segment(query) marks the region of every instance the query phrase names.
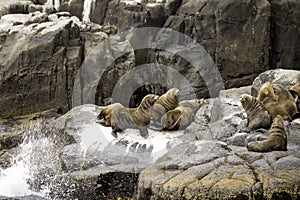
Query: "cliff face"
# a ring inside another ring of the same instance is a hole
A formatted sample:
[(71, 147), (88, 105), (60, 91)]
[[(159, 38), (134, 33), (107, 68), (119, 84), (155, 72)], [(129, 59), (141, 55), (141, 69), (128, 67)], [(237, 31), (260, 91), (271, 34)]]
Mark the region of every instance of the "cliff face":
[[(208, 97), (209, 93), (206, 82), (194, 66), (183, 57), (187, 55), (193, 60), (199, 60), (198, 56), (194, 57), (188, 53), (192, 48), (194, 42), (201, 44), (214, 61), (221, 75), (226, 88), (237, 87), (250, 84), (258, 74), (272, 68), (281, 68), (298, 69), (300, 60), (299, 42), (300, 34), (298, 18), (300, 3), (294, 0), (246, 0), (242, 1), (200, 0), (135, 1), (115, 0), (111, 1), (103, 0), (74, 0), (48, 1), (42, 0), (26, 1), (20, 0), (1, 3), (0, 16), (1, 35), (0, 86), (1, 91), (0, 108), (0, 116), (6, 116), (30, 113), (51, 108), (61, 108), (65, 111), (72, 107), (73, 84), (78, 71), (90, 50), (110, 35), (116, 31), (112, 28), (104, 29), (108, 25), (115, 26), (119, 33), (133, 28), (146, 27), (158, 27), (169, 28), (184, 34), (193, 41), (187, 44), (179, 38), (171, 43), (166, 43), (163, 49), (135, 49), (130, 38), (113, 39), (120, 42), (113, 48), (120, 52), (124, 49), (133, 49), (121, 58), (115, 58), (113, 54), (107, 56), (116, 62), (102, 64), (110, 66), (103, 76), (97, 76), (101, 80), (93, 86), (98, 88), (94, 98), (90, 99), (86, 103), (106, 104), (112, 101), (111, 97), (115, 85), (124, 74), (135, 67), (144, 64), (153, 62), (168, 66), (183, 75), (186, 80), (190, 82), (197, 97)], [(142, 94), (153, 92), (159, 93), (163, 92), (161, 86), (151, 85), (138, 89), (133, 96), (132, 105), (136, 103)], [(144, 42), (145, 36), (136, 36), (135, 41)], [(79, 22), (78, 18), (87, 23), (92, 22), (91, 26), (87, 26)], [(55, 10), (67, 11), (71, 14), (63, 12), (52, 15)], [(150, 33), (155, 41), (155, 33)], [(10, 105), (16, 105), (12, 108), (7, 109)], [(160, 74), (158, 70), (153, 74)]]

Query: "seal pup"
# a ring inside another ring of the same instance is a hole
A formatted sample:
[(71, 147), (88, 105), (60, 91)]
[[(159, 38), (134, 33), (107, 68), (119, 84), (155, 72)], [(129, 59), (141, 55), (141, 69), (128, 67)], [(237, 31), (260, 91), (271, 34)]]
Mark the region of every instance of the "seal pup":
[(291, 120), (293, 115), (294, 116), (297, 112), (297, 107), (294, 99), (290, 92), (280, 84), (272, 84), (269, 82), (265, 82), (267, 83), (264, 83), (259, 91), (257, 99), (263, 103), (263, 104), (271, 115), (272, 115), (273, 120), (277, 115), (280, 115), (286, 119), (287, 119)]
[(272, 122), (272, 117), (263, 104), (254, 97), (250, 95), (246, 94), (244, 94), (240, 96), (240, 100), (241, 104), (245, 111), (247, 115), (248, 122), (247, 123), (247, 127), (245, 131), (248, 132), (262, 128), (267, 129), (271, 126)]
[(178, 105), (175, 109), (169, 111), (161, 117), (161, 124), (163, 128), (163, 130), (177, 130), (186, 128), (193, 120), (195, 114), (198, 110), (203, 104), (205, 99), (201, 98), (203, 99), (198, 99), (186, 100), (180, 101)]
[(173, 89), (169, 89), (165, 94), (161, 95), (157, 101), (155, 103), (152, 109), (151, 110), (151, 118), (154, 122), (155, 124), (156, 122), (160, 123), (161, 119), (161, 118), (164, 114), (170, 110), (175, 109), (178, 105), (179, 100), (178, 99), (180, 95), (180, 90), (177, 88), (171, 88)]
[(97, 123), (101, 123), (99, 124), (106, 126), (111, 126), (111, 117), (113, 112), (118, 109), (123, 108), (125, 107), (119, 103), (115, 103), (104, 107), (100, 110), (100, 112), (97, 117)]
[(279, 115), (277, 115), (274, 119), (268, 135), (267, 139), (262, 141), (254, 141), (250, 142), (247, 144), (247, 148), (249, 151), (260, 152), (280, 151), (286, 151), (287, 149), (287, 136), (285, 131), (283, 117)]
[(147, 94), (143, 99), (140, 104), (137, 108), (121, 108), (117, 109), (112, 112), (111, 119), (112, 135), (117, 138), (117, 132), (122, 131), (128, 128), (135, 128), (139, 129), (141, 137), (147, 138), (149, 134), (148, 133), (147, 126), (149, 125), (150, 121), (150, 111), (156, 101), (158, 100), (159, 96), (157, 95), (151, 94)]

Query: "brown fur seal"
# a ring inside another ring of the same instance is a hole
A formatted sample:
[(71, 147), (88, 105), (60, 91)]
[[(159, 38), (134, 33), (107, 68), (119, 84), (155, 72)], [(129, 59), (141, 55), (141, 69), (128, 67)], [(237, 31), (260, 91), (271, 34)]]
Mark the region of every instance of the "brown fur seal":
[(179, 102), (178, 106), (174, 109), (169, 111), (161, 117), (161, 124), (163, 128), (163, 129), (172, 130), (184, 129), (185, 128), (191, 123), (195, 114), (203, 103), (204, 103), (204, 99), (195, 99), (191, 100), (186, 100)]
[(96, 121), (102, 125), (107, 126), (111, 126), (111, 116), (114, 111), (121, 108), (124, 108), (124, 106), (123, 106), (119, 103), (116, 103), (109, 105), (102, 108), (98, 116), (97, 115), (97, 120), (99, 121)]
[(161, 95), (154, 105), (151, 111), (151, 117), (154, 122), (160, 122), (162, 116), (167, 112), (177, 107), (178, 105), (179, 100), (178, 99), (180, 95), (180, 93), (179, 89), (175, 88), (171, 88), (173, 89), (169, 89), (165, 94)]
[(153, 94), (149, 94), (145, 96), (140, 104), (137, 108), (121, 108), (117, 109), (112, 113), (111, 117), (112, 135), (116, 137), (117, 137), (117, 132), (120, 131), (124, 130), (127, 128), (135, 128), (139, 129), (141, 137), (147, 138), (148, 137), (148, 133), (147, 126), (149, 125), (150, 121), (150, 111), (156, 101), (158, 100), (159, 96)]
[(293, 97), (296, 103), (297, 108), (298, 112), (298, 116), (299, 115), (300, 107), (300, 83), (296, 83), (296, 84), (292, 86), (289, 90), (289, 91)]
[(246, 148), (250, 151), (261, 152), (280, 151), (286, 151), (287, 149), (287, 137), (284, 126), (283, 118), (279, 115), (277, 115), (274, 119), (270, 130), (267, 139), (262, 141), (257, 141), (249, 142)]
[(242, 106), (246, 112), (247, 113), (248, 123), (247, 128), (247, 132), (255, 130), (260, 128), (264, 128), (266, 129), (270, 127), (272, 123), (272, 119), (271, 115), (267, 110), (263, 104), (254, 97), (250, 95), (246, 94), (244, 94), (240, 96), (240, 101)]
[(297, 114), (297, 107), (294, 99), (290, 92), (280, 84), (272, 84), (269, 82), (265, 82), (267, 83), (264, 83), (259, 91), (257, 99), (262, 102), (268, 111), (272, 116), (273, 120), (277, 115), (280, 115), (285, 118), (291, 120), (293, 115)]

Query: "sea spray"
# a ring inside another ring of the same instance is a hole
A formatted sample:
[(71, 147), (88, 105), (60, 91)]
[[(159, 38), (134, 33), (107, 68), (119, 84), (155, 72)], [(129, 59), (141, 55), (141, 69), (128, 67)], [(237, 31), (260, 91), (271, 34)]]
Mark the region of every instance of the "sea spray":
[(38, 123), (35, 125), (29, 125), (29, 127), (22, 131), (23, 137), (23, 141), (17, 148), (17, 153), (11, 157), (11, 167), (4, 169), (0, 169), (0, 196), (5, 196), (10, 197), (32, 195), (38, 195), (44, 197), (49, 198), (51, 194), (57, 188), (59, 188), (58, 183), (56, 180), (56, 176), (60, 175), (61, 169), (59, 156), (61, 151), (56, 140), (57, 137), (52, 133), (53, 130), (46, 131), (45, 127), (43, 123)]

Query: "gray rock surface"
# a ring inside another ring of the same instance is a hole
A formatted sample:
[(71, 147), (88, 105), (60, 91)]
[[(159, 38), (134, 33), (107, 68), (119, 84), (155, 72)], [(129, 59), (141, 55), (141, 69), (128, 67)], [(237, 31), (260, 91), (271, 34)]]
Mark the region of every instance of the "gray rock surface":
[(254, 96), (256, 96), (257, 95), (260, 88), (264, 83), (270, 81), (268, 82), (279, 84), (281, 84), (287, 88), (289, 88), (295, 84), (300, 82), (300, 71), (296, 70), (281, 69), (278, 69), (274, 70), (269, 70), (262, 73), (257, 77), (255, 79), (253, 82), (251, 90), (251, 94)]
[(269, 2), (265, 0), (247, 1), (221, 1), (191, 0), (189, 1), (183, 1), (175, 16), (169, 17), (164, 26), (165, 27), (174, 29), (186, 34), (204, 46), (217, 64), (222, 76), (226, 83), (226, 87), (238, 87), (244, 85), (250, 85), (254, 78), (260, 73), (268, 69), (268, 57), (269, 55), (267, 47), (269, 46), (269, 23), (268, 19), (271, 14), (271, 7)]

